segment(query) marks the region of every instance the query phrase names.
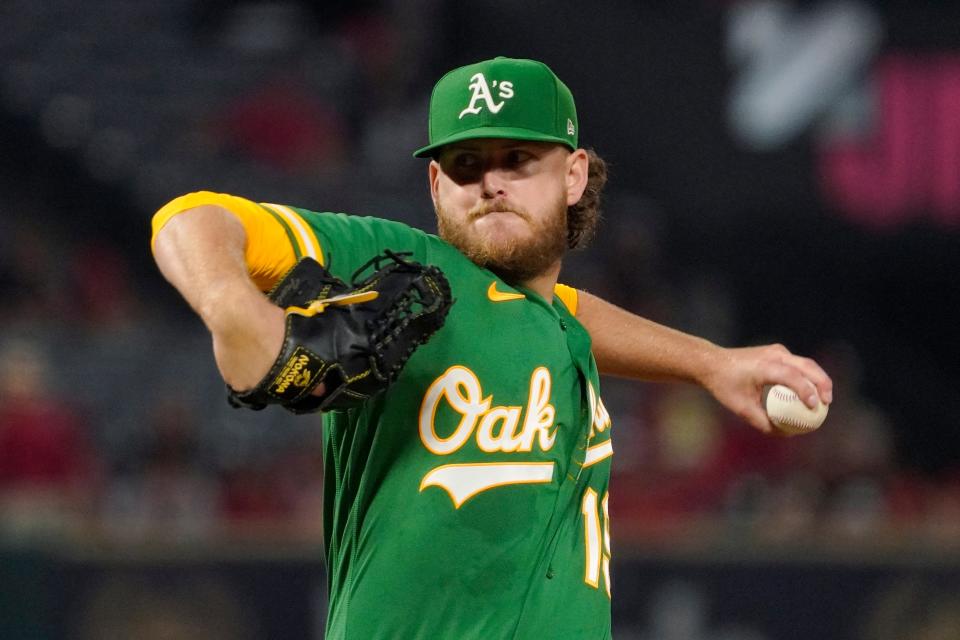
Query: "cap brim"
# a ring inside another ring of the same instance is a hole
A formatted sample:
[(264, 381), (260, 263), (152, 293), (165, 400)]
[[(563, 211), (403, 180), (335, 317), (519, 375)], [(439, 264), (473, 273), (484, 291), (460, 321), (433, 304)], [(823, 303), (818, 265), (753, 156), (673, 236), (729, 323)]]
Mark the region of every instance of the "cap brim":
[(461, 131), (447, 137), (415, 151), (413, 157), (433, 157), (444, 146), (457, 142), (467, 140), (488, 138), (503, 139), (512, 139), (530, 141), (549, 142), (561, 144), (575, 151), (571, 142), (563, 138), (528, 129), (513, 127), (476, 127), (478, 128)]

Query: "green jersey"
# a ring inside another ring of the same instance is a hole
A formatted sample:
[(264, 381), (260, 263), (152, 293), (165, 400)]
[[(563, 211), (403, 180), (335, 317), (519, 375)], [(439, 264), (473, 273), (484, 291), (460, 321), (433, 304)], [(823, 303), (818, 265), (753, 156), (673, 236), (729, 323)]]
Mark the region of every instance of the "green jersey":
[(325, 520), (330, 605), (326, 637), (333, 639), (407, 639), (610, 638), (608, 490), (611, 454), (610, 419), (599, 398), (598, 375), (587, 332), (559, 299), (547, 301), (533, 291), (508, 285), (435, 236), (393, 221), (297, 210), (318, 238), (328, 270), (345, 280), (370, 257), (387, 249), (411, 253), (414, 260), (439, 266), (449, 279), (455, 301), (444, 326), (427, 344), (416, 351), (394, 385), (359, 409), (324, 414)]

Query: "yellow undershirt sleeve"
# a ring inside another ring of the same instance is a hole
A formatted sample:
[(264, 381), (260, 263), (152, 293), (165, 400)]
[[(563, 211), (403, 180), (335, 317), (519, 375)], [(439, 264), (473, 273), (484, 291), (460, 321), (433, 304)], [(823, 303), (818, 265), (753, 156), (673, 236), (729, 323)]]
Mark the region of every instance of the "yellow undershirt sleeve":
[(309, 256), (324, 264), (322, 248), (311, 228), (297, 212), (284, 205), (256, 203), (242, 197), (206, 191), (200, 191), (181, 196), (164, 205), (153, 217), (151, 249), (157, 234), (170, 219), (188, 209), (208, 205), (216, 205), (228, 210), (240, 220), (246, 232), (245, 259), (251, 278), (261, 290), (269, 290), (301, 257)]
[(567, 308), (572, 315), (576, 316), (576, 314), (578, 303), (578, 293), (576, 289), (559, 283), (555, 285), (554, 292), (557, 298), (559, 298)]

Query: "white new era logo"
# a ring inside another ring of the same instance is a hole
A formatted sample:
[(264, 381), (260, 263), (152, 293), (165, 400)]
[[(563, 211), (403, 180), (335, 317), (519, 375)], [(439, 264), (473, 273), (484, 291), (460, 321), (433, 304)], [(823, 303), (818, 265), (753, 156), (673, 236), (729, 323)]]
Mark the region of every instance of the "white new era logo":
[(575, 128), (574, 124), (571, 119), (568, 118), (567, 123), (567, 134), (571, 136), (575, 134)]
[(473, 91), (469, 104), (459, 115), (458, 119), (462, 119), (466, 113), (479, 114), (483, 107), (477, 103), (482, 100), (490, 111), (495, 114), (504, 106), (506, 99), (512, 98), (514, 95), (512, 82), (508, 81), (499, 82), (494, 79), (492, 86), (498, 89), (498, 97), (502, 99), (499, 103), (495, 103), (491, 94), (491, 90), (483, 74), (477, 72), (471, 79), (469, 87)]

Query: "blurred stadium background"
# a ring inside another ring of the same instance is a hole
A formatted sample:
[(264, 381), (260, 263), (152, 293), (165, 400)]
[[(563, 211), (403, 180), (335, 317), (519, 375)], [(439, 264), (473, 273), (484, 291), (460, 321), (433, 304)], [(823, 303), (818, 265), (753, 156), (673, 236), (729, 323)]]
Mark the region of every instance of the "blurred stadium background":
[(541, 2), (406, 0), (308, 3), (255, 1), (3, 0), (0, 17), (0, 638), (248, 639), (322, 637), (324, 598), (321, 528), (319, 427), (316, 420), (232, 411), (225, 402), (204, 329), (154, 269), (147, 245), (151, 212), (176, 195), (202, 187), (314, 208), (391, 217), (433, 229), (423, 163), (409, 156), (425, 139), (426, 101), (435, 78), (456, 65), (499, 54), (544, 59), (578, 97), (583, 142), (607, 158), (613, 169), (604, 223), (594, 247), (569, 259), (562, 278), (654, 319), (732, 346), (777, 341), (820, 360), (836, 380), (836, 402), (822, 431), (796, 440), (763, 439), (693, 388), (605, 381), (604, 396), (616, 429), (613, 519), (615, 637), (622, 640), (960, 639), (960, 124), (960, 9), (956, 3), (752, 0)]

